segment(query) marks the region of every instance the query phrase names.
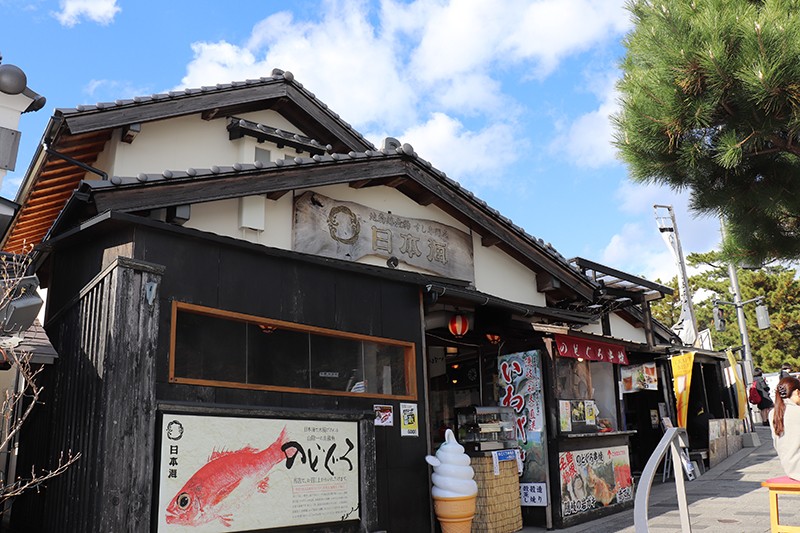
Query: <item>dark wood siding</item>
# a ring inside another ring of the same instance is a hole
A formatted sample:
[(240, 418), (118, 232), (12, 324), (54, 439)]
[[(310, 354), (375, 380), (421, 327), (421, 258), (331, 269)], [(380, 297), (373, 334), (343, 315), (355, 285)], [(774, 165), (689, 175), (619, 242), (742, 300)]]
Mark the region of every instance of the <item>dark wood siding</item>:
[[(82, 531), (147, 531), (149, 527), (154, 449), (155, 399), (153, 384), (158, 304), (148, 305), (146, 294), (150, 284), (157, 292), (161, 269), (120, 259), (109, 266), (91, 282), (47, 324), (48, 333), (61, 358), (41, 376), (46, 392), (43, 404), (34, 410), (34, 417), (27, 421), (21, 437), (18, 473), (30, 472), (31, 464), (43, 469), (56, 463), (60, 451), (81, 452), (82, 458), (63, 475), (51, 481), (42, 493), (29, 492), (15, 501), (12, 514), (15, 531), (46, 532)], [(53, 281), (60, 282), (58, 272)]]
[[(28, 494), (16, 501), (11, 521), (22, 531), (148, 531), (152, 524), (157, 436), (155, 432), (157, 405), (227, 406), (231, 408), (372, 413), (374, 403), (394, 405), (395, 427), (365, 426), (374, 433), (374, 468), (368, 476), (371, 502), (365, 501), (372, 530), (431, 531), (428, 467), (424, 460), (428, 447), (420, 289), (416, 284), (381, 278), (304, 260), (299, 254), (267, 254), (259, 248), (228, 241), (166, 231), (147, 225), (107, 224), (90, 238), (77, 237), (63, 240), (49, 258), (51, 298), (45, 327), (61, 358), (42, 376), (48, 395), (25, 428), (21, 444), (20, 469), (52, 464), (61, 450), (81, 451), (81, 461), (39, 494)], [(419, 437), (400, 437), (399, 400), (394, 400), (174, 384), (168, 383), (171, 309), (174, 300), (235, 312), (414, 343), (416, 347), (416, 370)], [(146, 287), (151, 282), (158, 284), (153, 306), (147, 304)], [(109, 264), (115, 254), (130, 255)]]
[[(161, 304), (156, 382), (157, 402), (184, 402), (332, 411), (341, 410), (373, 411), (373, 404), (393, 404), (395, 411), (395, 427), (375, 427), (378, 528), (393, 531), (427, 531), (431, 529), (428, 469), (424, 459), (427, 452), (427, 415), (425, 408), (420, 292), (418, 287), (289, 258), (275, 257), (250, 249), (199, 238), (194, 239), (139, 226), (136, 231), (134, 257), (166, 266), (160, 292)], [(216, 387), (168, 384), (170, 309), (172, 299), (234, 312), (368, 335), (410, 341), (416, 344), (417, 397), (420, 437), (399, 437), (399, 401), (280, 392), (254, 391)]]

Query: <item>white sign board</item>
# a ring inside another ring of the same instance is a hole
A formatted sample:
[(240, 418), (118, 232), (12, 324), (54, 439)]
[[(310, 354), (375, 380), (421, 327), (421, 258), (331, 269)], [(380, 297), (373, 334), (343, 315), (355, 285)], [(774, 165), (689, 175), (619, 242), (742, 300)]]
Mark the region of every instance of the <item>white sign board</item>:
[(358, 427), (356, 422), (305, 420), (288, 420), (164, 414), (161, 426), (161, 444), (158, 465), (158, 499), (157, 522), (159, 532), (194, 532), (245, 531), (359, 519), (359, 498)]

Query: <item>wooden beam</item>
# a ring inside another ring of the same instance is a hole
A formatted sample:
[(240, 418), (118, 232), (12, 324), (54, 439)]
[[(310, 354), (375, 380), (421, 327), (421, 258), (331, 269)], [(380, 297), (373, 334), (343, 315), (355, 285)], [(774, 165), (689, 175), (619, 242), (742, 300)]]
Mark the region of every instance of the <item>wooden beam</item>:
[(498, 237), (494, 235), (488, 234), (490, 235), (483, 236), (481, 240), (482, 246), (486, 247), (490, 247), (498, 244), (503, 241)]
[(111, 129), (131, 123), (140, 123), (167, 118), (200, 113), (212, 109), (268, 100), (285, 96), (287, 85), (281, 78), (271, 81), (245, 86), (210, 91), (206, 93), (185, 94), (116, 107), (64, 114), (64, 118), (71, 134), (77, 134)]
[(282, 191), (278, 191), (267, 193), (266, 196), (269, 200), (272, 200), (276, 201), (278, 200), (290, 191), (289, 190), (286, 190)]
[(370, 179), (365, 179), (367, 180), (360, 180), (354, 181), (349, 184), (349, 187), (355, 189), (359, 189), (367, 187), (372, 185), (374, 180)]
[(385, 185), (393, 188), (397, 188), (397, 187), (405, 182), (407, 178), (404, 176), (400, 176), (393, 178), (385, 182)]

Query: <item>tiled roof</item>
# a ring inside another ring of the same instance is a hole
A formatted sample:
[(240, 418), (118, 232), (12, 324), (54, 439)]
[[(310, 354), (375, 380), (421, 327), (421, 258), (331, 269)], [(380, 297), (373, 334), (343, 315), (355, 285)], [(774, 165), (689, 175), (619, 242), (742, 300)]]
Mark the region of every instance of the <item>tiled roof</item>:
[(71, 116), (115, 109), (131, 108), (168, 100), (174, 100), (191, 97), (201, 94), (220, 93), (246, 87), (253, 87), (271, 85), (278, 83), (288, 83), (314, 101), (343, 127), (360, 140), (374, 149), (374, 145), (322, 101), (318, 99), (314, 93), (304, 88), (302, 83), (294, 79), (294, 75), (289, 71), (284, 71), (280, 69), (273, 69), (272, 76), (214, 85), (155, 94), (148, 96), (138, 96), (131, 99), (122, 99), (111, 102), (103, 102), (90, 105), (80, 105), (74, 108), (57, 108), (56, 113), (66, 117)]
[(392, 146), (378, 150), (370, 150), (363, 152), (336, 153), (289, 159), (279, 159), (271, 162), (239, 163), (229, 166), (213, 166), (209, 168), (190, 168), (183, 170), (166, 170), (160, 173), (141, 173), (136, 176), (125, 177), (121, 176), (112, 176), (108, 181), (96, 180), (84, 181), (83, 186), (93, 190), (105, 190), (112, 188), (135, 187), (167, 181), (190, 180), (197, 180), (220, 177), (231, 174), (267, 171), (280, 168), (311, 166), (325, 164), (346, 163), (354, 161), (379, 158), (400, 157), (410, 158), (429, 171), (459, 194), (467, 198), (476, 206), (504, 224), (532, 246), (545, 252), (564, 267), (585, 277), (581, 271), (572, 264), (549, 243), (528, 233), (521, 227), (479, 198), (470, 191), (435, 167), (430, 162), (419, 157), (410, 144), (406, 143), (398, 146)]

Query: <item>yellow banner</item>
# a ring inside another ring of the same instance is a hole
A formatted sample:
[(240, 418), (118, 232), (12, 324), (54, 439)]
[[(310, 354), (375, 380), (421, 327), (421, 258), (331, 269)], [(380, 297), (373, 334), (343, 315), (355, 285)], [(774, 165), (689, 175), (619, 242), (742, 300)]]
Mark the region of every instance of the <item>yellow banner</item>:
[(680, 355), (672, 356), (671, 361), (673, 377), (673, 385), (676, 398), (677, 419), (677, 426), (686, 428), (689, 396), (692, 373), (693, 361), (695, 352), (690, 352)]
[(728, 349), (726, 352), (733, 376), (735, 380), (735, 385), (737, 397), (738, 409), (738, 419), (745, 419), (747, 415), (747, 402), (746, 391), (743, 380), (739, 373), (739, 366), (731, 349)]

